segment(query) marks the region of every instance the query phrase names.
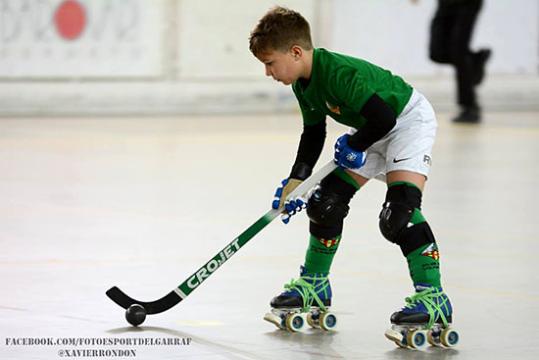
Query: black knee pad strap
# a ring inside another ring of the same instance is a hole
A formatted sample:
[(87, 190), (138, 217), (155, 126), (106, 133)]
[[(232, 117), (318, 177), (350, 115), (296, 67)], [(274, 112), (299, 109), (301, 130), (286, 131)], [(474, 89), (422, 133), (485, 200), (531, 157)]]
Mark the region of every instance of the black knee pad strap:
[(422, 194), (420, 190), (416, 187), (412, 185), (407, 185), (407, 183), (400, 183), (397, 185), (393, 185), (389, 187), (386, 193), (385, 203), (403, 203), (412, 209), (416, 208), (421, 209)]
[(425, 245), (430, 244), (436, 242), (432, 231), (428, 223), (426, 221), (421, 223), (413, 226), (404, 230), (399, 238), (398, 246), (399, 245), (404, 256), (406, 256), (417, 249)]
[(332, 239), (342, 234), (343, 228), (343, 221), (339, 222), (341, 223), (330, 226), (325, 226), (317, 224), (311, 221), (309, 227), (310, 234), (320, 239)]

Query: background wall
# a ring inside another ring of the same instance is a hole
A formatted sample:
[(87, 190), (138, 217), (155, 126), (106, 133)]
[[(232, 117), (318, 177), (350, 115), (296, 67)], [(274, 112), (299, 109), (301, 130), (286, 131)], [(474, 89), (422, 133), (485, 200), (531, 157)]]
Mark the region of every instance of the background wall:
[[(0, 115), (120, 114), (163, 114), (262, 111), (288, 111), (296, 107), (290, 89), (265, 78), (262, 67), (248, 51), (248, 36), (257, 21), (275, 2), (266, 0), (153, 0), (1, 0), (0, 5)], [(317, 45), (352, 54), (373, 61), (402, 75), (428, 95), (440, 107), (450, 107), (453, 102), (453, 85), (451, 68), (430, 63), (427, 52), (428, 28), (436, 1), (422, 0), (416, 6), (407, 0), (291, 0), (278, 3), (299, 10), (311, 23)], [(489, 66), (489, 80), (482, 91), (486, 103), (499, 108), (539, 107), (539, 3), (535, 0), (487, 0), (479, 21), (474, 46), (491, 46), (495, 55)]]
[(52, 1), (2, 0), (0, 8), (0, 34), (1, 38), (0, 63), (0, 76), (6, 79), (27, 79), (96, 78), (139, 77), (154, 77), (162, 75), (162, 66), (166, 53), (164, 28), (166, 1), (160, 0), (149, 2), (144, 0), (114, 1)]
[[(436, 9), (437, 0), (418, 0), (415, 6), (411, 0), (385, 0), (381, 1), (371, 0), (337, 0), (333, 2), (332, 25), (332, 43), (334, 49), (364, 57), (398, 72), (408, 75), (423, 75), (430, 76), (451, 72), (449, 67), (440, 66), (430, 61), (428, 56), (429, 30), (431, 21)], [(476, 25), (476, 29), (472, 43), (472, 48), (489, 47), (494, 50), (494, 55), (489, 63), (489, 72), (493, 74), (538, 75), (539, 65), (539, 2), (535, 0), (484, 0), (484, 4)]]

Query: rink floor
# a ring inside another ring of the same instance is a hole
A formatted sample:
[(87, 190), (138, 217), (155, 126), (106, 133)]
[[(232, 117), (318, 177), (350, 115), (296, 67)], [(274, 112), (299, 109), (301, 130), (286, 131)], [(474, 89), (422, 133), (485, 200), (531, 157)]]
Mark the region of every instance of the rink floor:
[[(405, 261), (397, 247), (384, 240), (378, 231), (377, 220), (385, 192), (385, 184), (372, 181), (353, 199), (342, 242), (332, 268), (333, 309), (339, 318), (338, 331), (329, 333), (311, 330), (293, 334), (280, 331), (262, 319), (272, 297), (281, 291), (283, 284), (296, 277), (307, 245), (307, 218), (303, 213), (286, 226), (275, 220), (183, 302), (163, 314), (149, 316), (140, 328), (131, 328), (124, 319), (124, 311), (105, 296), (105, 291), (114, 284), (140, 300), (154, 300), (168, 293), (267, 211), (276, 185), (290, 171), (301, 127), (298, 115), (258, 115), (166, 118), (118, 118), (0, 119), (0, 280), (0, 359), (49, 359), (72, 358), (75, 350), (109, 351), (108, 356), (91, 358), (132, 358), (113, 355), (110, 351), (134, 351), (138, 359), (535, 359), (539, 348), (537, 320), (539, 316), (538, 214), (539, 195), (539, 113), (485, 113), (485, 121), (479, 126), (454, 125), (449, 122), (449, 114), (439, 114), (440, 121), (432, 168), (422, 207), (440, 245), (443, 283), (454, 305), (454, 327), (460, 331), (461, 343), (453, 349), (402, 350), (384, 338), (390, 314), (402, 306), (405, 298), (413, 293)], [(114, 338), (192, 339), (189, 345), (87, 345), (84, 339), (110, 339)], [(15, 340), (82, 338), (82, 345), (12, 345)], [(346, 129), (332, 124), (320, 165), (330, 159), (333, 142)]]

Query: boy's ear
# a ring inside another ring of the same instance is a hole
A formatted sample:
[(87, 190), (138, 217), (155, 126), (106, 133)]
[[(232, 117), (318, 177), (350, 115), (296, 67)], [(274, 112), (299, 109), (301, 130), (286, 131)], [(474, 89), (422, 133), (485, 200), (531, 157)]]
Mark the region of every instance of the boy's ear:
[(293, 45), (290, 49), (291, 54), (294, 58), (295, 60), (299, 60), (303, 54), (303, 50), (300, 46), (296, 45)]

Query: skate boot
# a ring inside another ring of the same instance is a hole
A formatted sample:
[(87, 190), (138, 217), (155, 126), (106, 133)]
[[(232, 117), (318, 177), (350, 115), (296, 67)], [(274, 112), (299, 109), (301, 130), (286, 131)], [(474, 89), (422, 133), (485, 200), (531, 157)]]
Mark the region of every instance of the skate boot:
[(451, 328), (452, 316), (452, 307), (448, 297), (441, 288), (418, 284), (416, 287), (416, 294), (406, 299), (406, 305), (402, 310), (392, 314), (391, 319), (392, 327), (385, 332), (385, 336), (390, 340), (395, 342), (399, 347), (420, 349), (428, 343), (434, 346), (440, 346), (451, 347), (456, 345), (459, 340), (459, 334)]
[(271, 308), (271, 312), (265, 314), (264, 319), (274, 324), (281, 329), (293, 332), (299, 331), (307, 324), (314, 328), (320, 328), (326, 330), (331, 330), (335, 328), (337, 321), (336, 316), (329, 311), (332, 295), (331, 288), (327, 274), (316, 274), (306, 273), (305, 268), (301, 266), (300, 277), (296, 280), (291, 280), (291, 282), (285, 285), (285, 291), (273, 299), (270, 304)]

